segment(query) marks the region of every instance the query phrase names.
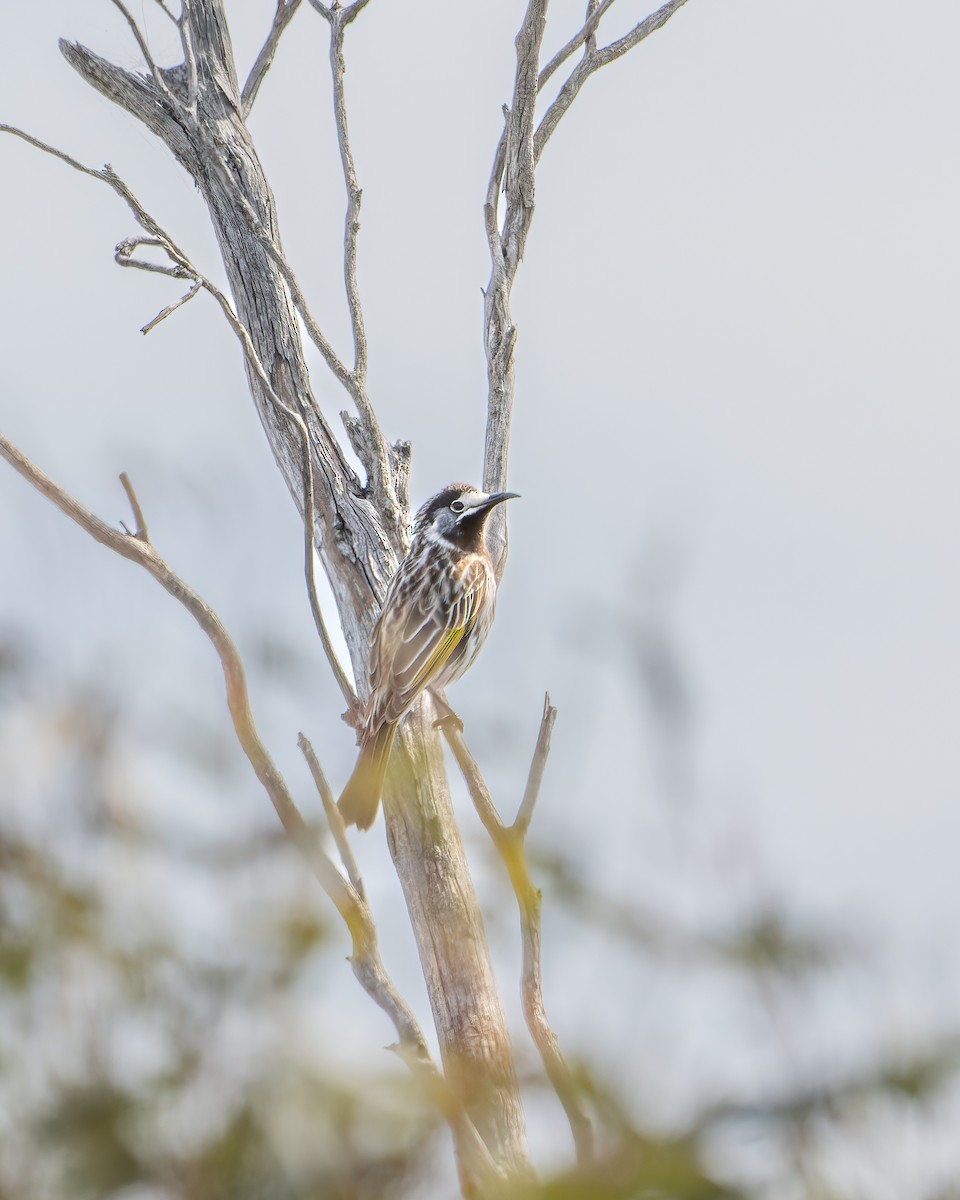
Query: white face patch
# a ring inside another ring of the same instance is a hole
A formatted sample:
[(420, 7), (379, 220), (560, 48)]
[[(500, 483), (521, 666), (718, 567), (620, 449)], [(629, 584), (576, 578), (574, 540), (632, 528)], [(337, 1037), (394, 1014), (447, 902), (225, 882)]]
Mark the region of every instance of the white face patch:
[(463, 504), (465, 510), (469, 511), (483, 505), (489, 498), (489, 494), (475, 490), (471, 490), (464, 493), (459, 497), (459, 501)]

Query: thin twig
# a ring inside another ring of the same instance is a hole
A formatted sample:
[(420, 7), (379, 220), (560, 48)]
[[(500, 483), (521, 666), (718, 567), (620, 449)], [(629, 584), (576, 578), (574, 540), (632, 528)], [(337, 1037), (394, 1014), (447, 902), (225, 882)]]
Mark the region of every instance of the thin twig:
[(148, 527), (138, 498), (132, 483), (127, 473), (123, 471), (119, 477), (133, 512), (135, 523), (135, 528), (132, 536), (145, 543), (150, 544)]
[(464, 742), (461, 728), (456, 720), (442, 720), (440, 724), (455, 756), (481, 821), (506, 865), (520, 910), (522, 941), (522, 1000), (526, 1022), (543, 1061), (545, 1071), (568, 1117), (579, 1162), (584, 1165), (592, 1160), (594, 1151), (593, 1128), (584, 1109), (576, 1082), (564, 1059), (556, 1036), (548, 1021), (542, 996), (542, 943), (541, 898), (531, 879), (525, 849), (525, 840), (538, 795), (549, 750), (551, 734), (557, 713), (547, 694), (537, 743), (523, 799), (514, 823), (507, 827), (497, 811), (478, 765)]
[(330, 57), (335, 124), (347, 200), (344, 222), (344, 281), (354, 346), (354, 367), (341, 381), (351, 396), (359, 417), (359, 425), (351, 420), (344, 420), (347, 432), (376, 489), (387, 504), (400, 507), (393, 467), (401, 468), (386, 440), (366, 391), (368, 349), (357, 275), (357, 245), (360, 226), (359, 219), (362, 196), (349, 137), (345, 90), (344, 36), (346, 28), (366, 6), (369, 0), (358, 0), (342, 10), (337, 3), (326, 5), (319, 0), (310, 0), (310, 4), (330, 25)]
[(396, 988), (380, 958), (376, 928), (367, 905), (352, 884), (341, 875), (298, 810), (285, 781), (260, 738), (253, 718), (243, 663), (235, 644), (215, 612), (184, 580), (177, 576), (148, 539), (142, 511), (130, 481), (122, 476), (139, 532), (131, 536), (113, 529), (42, 472), (1, 434), (0, 455), (26, 480), (99, 543), (145, 568), (194, 618), (212, 643), (223, 668), (229, 708), (239, 744), (272, 802), (283, 827), (338, 910), (349, 931), (353, 946), (351, 962), (356, 978), (393, 1024), (399, 1040), (399, 1053), (457, 1133), (462, 1134), (476, 1159), (475, 1167), (487, 1182), (500, 1176), (490, 1155), (433, 1061), (417, 1019)]
[(308, 597), (317, 632), (326, 657), (339, 687), (349, 708), (353, 708), (357, 702), (357, 696), (337, 654), (323, 616), (317, 589), (314, 539), (316, 520), (312, 450), (310, 434), (303, 416), (286, 405), (276, 392), (257, 353), (248, 331), (235, 312), (227, 297), (210, 281), (200, 275), (201, 285), (215, 298), (231, 327), (239, 338), (248, 362), (274, 407), (296, 425), (300, 436), (302, 456), (304, 551), (304, 566)]
[(359, 426), (353, 421), (346, 422), (347, 431), (375, 489), (391, 505), (398, 504), (391, 451), (366, 392), (368, 358), (367, 341), (357, 275), (357, 245), (360, 226), (359, 219), (362, 196), (349, 137), (345, 90), (344, 36), (346, 28), (366, 6), (369, 0), (358, 0), (343, 10), (336, 4), (327, 6), (316, 0), (309, 1), (330, 25), (330, 59), (335, 123), (347, 200), (344, 222), (344, 281), (354, 346), (354, 367), (343, 382), (352, 398), (359, 417)]
[[(362, 196), (349, 139), (344, 81), (345, 75), (344, 44), (346, 11), (337, 11), (330, 22), (330, 60), (333, 89), (333, 103), (338, 142), (347, 197), (344, 231), (344, 279), (354, 341), (354, 361), (353, 376), (360, 390), (364, 387), (367, 370), (367, 343), (357, 280), (357, 240), (359, 229), (359, 215)], [(361, 416), (366, 420), (369, 413), (362, 411)]]
[(277, 0), (277, 7), (269, 34), (250, 72), (241, 94), (241, 109), (244, 120), (248, 118), (260, 87), (273, 62), (282, 34), (300, 6), (301, 0)]
[(178, 24), (178, 20), (174, 13), (168, 8), (163, 0), (154, 0), (157, 4), (170, 20), (170, 21), (176, 25)]
[[(588, 33), (584, 46), (584, 54), (589, 55), (595, 51), (597, 43), (597, 27), (594, 23)], [(599, 0), (588, 0), (587, 6), (585, 23), (589, 24), (598, 10), (599, 4)]]
[[(252, 231), (283, 274), (298, 313), (303, 320), (312, 340), (334, 374), (344, 386), (349, 386), (350, 372), (339, 359), (310, 313), (300, 285), (286, 260), (260, 222), (246, 198), (240, 194), (239, 198), (250, 221)], [(57, 148), (16, 127), (0, 122), (0, 131), (12, 134), (41, 151), (59, 159), (77, 171), (107, 184), (125, 200), (141, 226), (158, 238), (163, 234), (159, 225), (149, 216), (124, 183), (108, 165), (101, 170), (89, 167)], [(176, 273), (165, 267), (161, 273)], [(168, 247), (174, 247), (173, 241), (167, 238)]]
[(502, 189), (505, 163), (509, 110), (504, 106), (505, 126), (495, 151), (487, 188), (485, 207), (485, 225), (491, 256), (494, 278), (499, 281), (502, 277), (505, 270), (502, 241), (498, 218), (500, 193)]
[(553, 103), (549, 106), (538, 127), (534, 139), (535, 161), (539, 161), (546, 143), (590, 76), (602, 67), (616, 60), (664, 25), (688, 0), (668, 0), (658, 10), (640, 22), (625, 35), (601, 49), (586, 54), (567, 79)]
[(550, 748), (551, 737), (557, 714), (557, 709), (551, 705), (549, 693), (545, 693), (543, 714), (534, 755), (531, 763), (524, 795), (513, 826), (520, 837), (525, 838), (528, 831), (539, 794)]
[(145, 335), (149, 333), (158, 325), (175, 311), (195, 297), (202, 288), (202, 282), (197, 280), (188, 291), (177, 300), (164, 308), (150, 321), (141, 328), (140, 332)]
[(114, 260), (119, 266), (162, 274), (180, 279), (189, 278), (192, 273), (179, 263), (173, 265), (159, 264), (133, 257), (137, 249), (142, 246), (154, 246), (166, 250), (166, 244), (163, 239), (155, 237), (130, 237), (118, 244), (114, 252)]
[(320, 607), (317, 589), (315, 566), (315, 496), (311, 441), (308, 428), (302, 416), (286, 405), (276, 392), (257, 353), (248, 331), (237, 315), (225, 294), (204, 276), (198, 276), (202, 285), (216, 300), (228, 322), (240, 341), (249, 364), (274, 407), (297, 426), (301, 440), (304, 495), (304, 566), (309, 600), (317, 631), (326, 657), (343, 696), (350, 709), (357, 703), (356, 694), (336, 652)]
[(0, 123), (0, 132), (9, 133), (25, 141), (32, 146), (61, 160), (79, 172), (97, 178), (103, 178), (100, 171), (86, 166), (62, 151), (46, 143), (18, 128), (4, 123)]
[(301, 732), (298, 737), (298, 745), (306, 760), (322, 803), (333, 838), (349, 879), (360, 897), (366, 899), (364, 886), (357, 862), (350, 846), (345, 825), (336, 803), (332, 790), (309, 739)]
[(122, 0), (111, 0), (115, 7), (121, 12), (130, 28), (158, 89), (163, 97), (167, 100), (174, 112), (178, 111), (181, 107), (179, 102), (169, 88), (160, 69), (154, 59), (138, 25)]

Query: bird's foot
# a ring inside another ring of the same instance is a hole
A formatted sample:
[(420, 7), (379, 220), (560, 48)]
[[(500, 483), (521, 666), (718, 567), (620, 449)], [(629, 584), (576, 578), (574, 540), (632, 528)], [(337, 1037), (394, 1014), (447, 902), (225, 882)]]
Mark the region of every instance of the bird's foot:
[(447, 702), (442, 691), (435, 691), (430, 688), (430, 695), (433, 702), (436, 718), (433, 723), (433, 728), (442, 728), (447, 725), (454, 729), (457, 733), (462, 734), (464, 730), (463, 722)]
[(359, 732), (364, 723), (364, 712), (361, 705), (358, 703), (350, 706), (346, 711), (341, 714), (341, 720), (355, 730)]

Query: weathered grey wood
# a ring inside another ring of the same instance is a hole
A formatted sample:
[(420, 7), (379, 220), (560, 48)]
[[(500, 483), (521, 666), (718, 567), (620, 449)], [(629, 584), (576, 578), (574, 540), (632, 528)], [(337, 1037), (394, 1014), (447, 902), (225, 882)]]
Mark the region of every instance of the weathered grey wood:
[[(208, 206), (238, 314), (281, 402), (303, 416), (311, 433), (316, 502), (315, 544), (333, 589), (361, 693), (366, 691), (366, 648), (380, 600), (405, 544), (407, 451), (386, 445), (354, 377), (329, 357), (330, 365), (357, 403), (358, 416), (349, 420), (348, 432), (369, 476), (359, 481), (311, 391), (289, 278), (277, 261), (282, 252), (274, 199), (242, 114), (242, 104), (222, 0), (193, 0), (185, 7), (193, 64), (161, 71), (162, 82), (121, 69), (78, 44), (60, 43), (65, 57), (91, 85), (149, 126), (194, 178)], [(511, 1045), (494, 979), (480, 911), (452, 810), (440, 746), (427, 703), (407, 721), (399, 742), (408, 762), (419, 764), (384, 801), (389, 843), (411, 915), (448, 1080), (501, 1171), (522, 1174), (529, 1172), (523, 1117)], [(304, 487), (300, 432), (275, 407), (248, 366), (250, 388), (273, 453), (296, 505), (303, 511)], [(475, 1194), (479, 1185), (464, 1165), (469, 1159), (464, 1146), (457, 1146), (464, 1191)]]
[[(535, 166), (533, 143), (540, 51), (545, 30), (548, 0), (530, 0), (516, 41), (517, 63), (512, 107), (505, 110), (505, 127), (495, 153), (485, 205), (485, 223), (491, 258), (491, 276), (485, 293), (484, 332), (488, 380), (488, 408), (484, 455), (484, 488), (489, 491), (501, 491), (507, 487), (509, 440), (515, 394), (514, 350), (517, 336), (510, 309), (510, 296), (534, 214)], [(496, 562), (498, 579), (502, 576), (507, 554), (506, 514), (503, 506), (488, 521), (488, 541)], [(499, 202), (501, 187), (506, 195), (506, 210), (502, 230), (499, 224)]]

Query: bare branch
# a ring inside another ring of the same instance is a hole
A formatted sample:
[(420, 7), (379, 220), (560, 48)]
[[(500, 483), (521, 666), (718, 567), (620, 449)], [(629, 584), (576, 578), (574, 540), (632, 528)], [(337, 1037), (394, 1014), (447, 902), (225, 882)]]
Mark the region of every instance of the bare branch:
[[(203, 288), (215, 299), (240, 342), (249, 365), (273, 405), (297, 426), (302, 448), (304, 496), (305, 570), (308, 594), (315, 623), (325, 654), (348, 706), (352, 707), (357, 702), (354, 689), (340, 662), (323, 618), (317, 595), (314, 548), (314, 534), (316, 522), (312, 453), (309, 431), (303, 418), (280, 399), (256, 351), (248, 331), (238, 317), (224, 293), (197, 269), (173, 240), (144, 208), (121, 178), (108, 166), (99, 172), (84, 166), (63, 153), (12, 127), (0, 125), (0, 130), (14, 133), (38, 148), (54, 155), (85, 174), (106, 183), (126, 201), (149, 236), (128, 238), (117, 247), (114, 258), (121, 265), (194, 280), (196, 286), (185, 296), (163, 311), (143, 328), (144, 334)], [(164, 249), (174, 266), (145, 262), (132, 257), (136, 249), (144, 244)]]
[(353, 947), (351, 962), (355, 976), (376, 1004), (388, 1015), (398, 1035), (400, 1054), (460, 1138), (458, 1144), (468, 1147), (476, 1160), (470, 1165), (488, 1183), (501, 1176), (484, 1144), (432, 1060), (421, 1027), (385, 969), (380, 957), (376, 930), (367, 905), (355, 887), (341, 875), (298, 810), (285, 781), (260, 738), (253, 718), (243, 663), (236, 646), (220, 619), (197, 593), (175, 574), (147, 538), (145, 520), (129, 478), (121, 476), (136, 519), (137, 533), (127, 536), (109, 526), (42, 472), (1, 434), (0, 455), (26, 480), (99, 543), (145, 568), (194, 618), (212, 643), (223, 668), (229, 708), (239, 744), (272, 802), (283, 827), (338, 910), (351, 935)]
[(248, 118), (260, 87), (274, 60), (281, 36), (299, 8), (301, 0), (277, 0), (277, 7), (269, 34), (254, 63), (241, 94), (241, 109), (244, 120)]
[(521, 259), (532, 216), (535, 192), (533, 138), (538, 87), (539, 56), (546, 25), (547, 0), (530, 0), (523, 24), (516, 40), (517, 62), (513, 99), (507, 124), (507, 139), (505, 173), (505, 186), (507, 209), (503, 232), (503, 245), (508, 271), (515, 272)]
[(549, 753), (551, 737), (557, 714), (557, 709), (551, 705), (549, 693), (545, 693), (544, 708), (535, 751), (531, 764), (523, 799), (513, 827), (521, 837), (525, 837), (530, 825), (542, 782), (543, 775)]
[(178, 263), (172, 266), (156, 263), (133, 257), (137, 249), (142, 246), (154, 246), (166, 250), (166, 244), (162, 239), (155, 237), (129, 237), (115, 247), (114, 258), (118, 266), (162, 274), (180, 279), (189, 278), (191, 273)]
[[(45, 153), (57, 158), (79, 172), (107, 185), (127, 203), (138, 223), (148, 234), (147, 238), (136, 237), (120, 242), (115, 251), (115, 259), (122, 265), (183, 278), (203, 279), (185, 255), (147, 211), (125, 183), (108, 164), (99, 170), (86, 166), (69, 155), (16, 127), (0, 123), (0, 132), (10, 133)], [(163, 249), (174, 263), (173, 267), (147, 263), (130, 257), (139, 245), (154, 245)]]
[[(340, 361), (309, 312), (302, 290), (279, 248), (273, 221), (266, 225), (266, 214), (254, 209), (252, 200), (231, 170), (217, 177), (230, 188), (229, 203), (242, 211), (248, 227), (281, 274), (315, 344), (356, 405), (364, 426), (361, 459), (369, 476), (370, 491), (377, 500), (389, 527), (399, 529), (401, 522), (395, 480), (403, 474), (403, 464), (393, 458), (363, 388), (357, 386), (351, 373)], [(162, 115), (150, 81), (121, 70), (79, 46), (61, 43), (61, 48), (68, 60), (112, 99), (130, 109), (164, 138), (193, 173), (202, 175), (203, 147), (183, 146), (185, 130)], [(320, 424), (322, 445), (317, 448), (320, 459), (328, 455), (336, 478), (356, 479), (337, 440), (315, 406), (312, 414)], [(185, 17), (199, 7), (207, 19), (220, 0), (184, 0)], [(338, 501), (325, 494), (325, 513), (329, 518), (331, 504), (341, 512)], [(108, 174), (85, 169), (85, 173), (101, 179)], [(185, 37), (198, 17), (190, 15)], [(143, 209), (134, 208), (139, 220)], [(69, 156), (59, 155), (74, 166)]]
[(186, 293), (177, 300), (164, 308), (150, 321), (141, 328), (140, 332), (145, 335), (152, 331), (156, 326), (178, 309), (195, 297), (202, 288), (202, 282), (197, 280)]
[(604, 0), (598, 5), (595, 0), (589, 0), (586, 21), (577, 34), (566, 43), (540, 72), (538, 86), (540, 90), (557, 70), (581, 46), (586, 45), (588, 53), (595, 48), (595, 35), (602, 18), (615, 2), (615, 0)]
[(346, 7), (343, 11), (343, 25), (349, 25), (367, 5), (370, 0), (354, 0), (354, 2)]
[(590, 76), (596, 71), (620, 57), (663, 26), (688, 0), (668, 0), (658, 10), (640, 22), (627, 34), (599, 50), (586, 54), (577, 67), (573, 70), (554, 101), (543, 116), (535, 136), (535, 160), (539, 161), (546, 143)]
[(302, 473), (304, 484), (304, 540), (305, 573), (309, 600), (317, 631), (324, 651), (338, 685), (349, 707), (353, 707), (357, 700), (353, 687), (339, 660), (320, 608), (316, 584), (314, 538), (316, 522), (313, 466), (310, 433), (302, 416), (283, 402), (274, 388), (256, 351), (248, 330), (239, 319), (228, 299), (211, 281), (198, 274), (201, 285), (214, 297), (241, 343), (248, 363), (275, 408), (295, 424), (299, 432), (302, 454)]
[(338, 685), (349, 708), (353, 709), (357, 702), (357, 696), (336, 652), (320, 607), (316, 577), (316, 564), (314, 544), (316, 516), (312, 456), (309, 431), (301, 416), (288, 408), (272, 393), (272, 397), (282, 410), (297, 424), (301, 434), (303, 454), (303, 475), (305, 483), (304, 514), (304, 539), (305, 572), (308, 595), (315, 624), (323, 649)]
[(310, 741), (302, 731), (298, 737), (298, 745), (306, 760), (322, 803), (335, 844), (350, 881), (360, 897), (366, 899), (362, 878), (355, 857), (349, 844), (346, 828), (338, 808), (331, 788)]
[[(316, 560), (314, 560), (313, 541), (317, 517), (313, 486), (313, 458), (309, 432), (302, 416), (282, 401), (259, 359), (250, 334), (234, 311), (234, 307), (213, 281), (200, 273), (170, 236), (143, 207), (118, 174), (110, 167), (94, 170), (12, 126), (0, 125), (0, 131), (15, 133), (31, 144), (63, 160), (84, 174), (105, 182), (128, 203), (140, 225), (149, 232), (147, 238), (128, 238), (117, 247), (113, 256), (120, 265), (182, 278), (192, 278), (196, 286), (143, 327), (144, 334), (192, 297), (201, 287), (215, 299), (242, 347), (248, 363), (272, 404), (298, 427), (304, 463), (304, 550), (307, 593), (320, 641), (337, 683), (350, 708), (356, 703), (356, 695), (332, 643), (317, 596)], [(139, 246), (158, 246), (172, 260), (173, 266), (145, 262), (132, 257)]]
[[(349, 708), (353, 708), (357, 702), (356, 694), (335, 650), (320, 607), (317, 588), (314, 537), (316, 520), (315, 497), (311, 444), (309, 431), (303, 417), (285, 405), (271, 387), (269, 394), (272, 402), (297, 426), (301, 440), (303, 464), (302, 471), (304, 482), (304, 565), (308, 596), (315, 625), (326, 657), (339, 687)], [(252, 354), (262, 370), (248, 335), (242, 339), (248, 358)], [(236, 328), (243, 329), (238, 320)]]
[[(585, 43), (585, 54), (589, 54), (595, 51), (597, 43), (597, 26), (594, 24), (588, 33)], [(592, 18), (597, 11), (599, 4), (599, 0), (588, 0), (586, 14), (586, 23), (591, 23)]]
[(491, 172), (489, 177), (484, 211), (485, 223), (495, 281), (500, 282), (505, 274), (505, 263), (498, 219), (499, 199), (502, 186), (506, 158), (507, 126), (509, 122), (509, 110), (504, 106), (505, 126), (495, 151)]
[(173, 572), (146, 537), (146, 522), (129, 479), (121, 477), (135, 516), (138, 531), (133, 535), (124, 535), (106, 524), (47, 476), (0, 434), (0, 454), (31, 484), (99, 543), (143, 567), (190, 612), (212, 643), (221, 660), (231, 715), (240, 745), (269, 796), (285, 830), (304, 855), (316, 876), (351, 928), (358, 924), (356, 912), (358, 898), (324, 853), (298, 811), (283, 779), (259, 737), (250, 707), (244, 668), (235, 645), (217, 616), (197, 593)]
[[(353, 334), (355, 357), (353, 375), (358, 391), (364, 388), (367, 370), (367, 343), (357, 281), (357, 238), (359, 230), (359, 216), (362, 193), (359, 187), (348, 131), (344, 79), (345, 75), (344, 38), (347, 10), (335, 9), (330, 20), (330, 61), (333, 86), (333, 102), (338, 142), (347, 197), (344, 236), (344, 270), (345, 286)], [(367, 412), (359, 405), (362, 419), (367, 420), (373, 415), (368, 401), (365, 406)]]
[(133, 512), (135, 523), (135, 528), (132, 536), (145, 543), (150, 544), (149, 532), (143, 512), (134, 488), (126, 472), (122, 472), (119, 477)]
[[(485, 438), (483, 484), (488, 492), (507, 489), (509, 439), (515, 389), (513, 350), (516, 335), (510, 312), (510, 294), (533, 216), (535, 159), (533, 149), (540, 53), (546, 22), (547, 0), (530, 0), (516, 42), (517, 61), (512, 106), (505, 110), (505, 128), (498, 143), (487, 188), (485, 223), (491, 258), (491, 274), (484, 300), (484, 334), (488, 382), (488, 407)], [(488, 542), (499, 580), (506, 565), (507, 545), (506, 513), (501, 511), (494, 513), (488, 525)], [(501, 228), (498, 215), (501, 180), (504, 188), (506, 209)]]
[(130, 28), (158, 89), (174, 111), (178, 111), (181, 107), (179, 102), (170, 90), (150, 51), (145, 39), (136, 22), (124, 3), (120, 0), (111, 0), (115, 7), (121, 12)]
[(23, 140), (34, 147), (59, 159), (76, 170), (94, 178), (102, 178), (101, 172), (95, 169), (86, 166), (62, 151), (46, 143), (18, 128), (4, 123), (0, 123), (0, 132), (9, 133)]
[(585, 1164), (592, 1160), (594, 1151), (593, 1129), (582, 1104), (578, 1087), (564, 1059), (556, 1036), (548, 1021), (542, 997), (542, 943), (541, 898), (531, 879), (525, 849), (525, 839), (538, 795), (549, 750), (551, 733), (557, 713), (546, 695), (540, 729), (524, 795), (517, 817), (511, 826), (505, 826), (492, 800), (478, 764), (465, 744), (458, 720), (442, 720), (440, 724), (457, 761), (481, 821), (506, 865), (520, 910), (523, 966), (522, 977), (522, 996), (525, 1020), (543, 1061), (545, 1071), (568, 1117), (579, 1162)]
[[(530, 0), (517, 40), (517, 64), (512, 107), (505, 110), (506, 125), (496, 147), (485, 200), (484, 222), (491, 259), (491, 275), (484, 297), (484, 333), (488, 383), (488, 397), (483, 480), (486, 491), (504, 490), (508, 485), (509, 442), (515, 391), (514, 349), (517, 331), (510, 312), (510, 297), (533, 217), (535, 197), (535, 169), (547, 141), (591, 73), (622, 55), (663, 25), (686, 0), (670, 0), (623, 37), (600, 50), (596, 49), (595, 30), (615, 0), (588, 0), (584, 24), (541, 71), (538, 67), (547, 7), (546, 0)], [(586, 52), (535, 129), (534, 121), (538, 90), (581, 45)], [(488, 543), (499, 579), (505, 567), (507, 548), (506, 511), (493, 514), (488, 526)], [(499, 216), (501, 185), (506, 205), (502, 223)]]

